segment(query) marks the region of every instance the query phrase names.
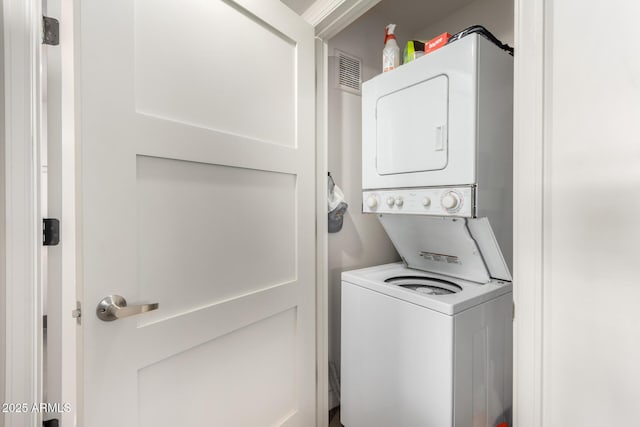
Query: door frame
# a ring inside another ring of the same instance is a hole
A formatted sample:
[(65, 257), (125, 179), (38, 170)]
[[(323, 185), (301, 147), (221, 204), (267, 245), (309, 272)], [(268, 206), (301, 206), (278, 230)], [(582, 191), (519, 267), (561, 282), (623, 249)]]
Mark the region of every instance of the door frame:
[[(551, 0), (514, 0), (514, 31), (516, 53), (514, 64), (514, 283), (514, 333), (513, 424), (519, 427), (542, 427), (544, 294), (544, 257), (545, 175), (544, 171), (545, 149), (549, 139), (545, 137), (545, 120), (552, 89), (545, 78), (550, 67), (551, 45), (545, 36), (546, 24), (551, 18), (548, 5)], [(318, 99), (317, 119), (318, 139), (318, 177), (327, 176), (328, 123), (327, 118), (328, 40), (361, 16), (381, 0), (317, 0), (302, 16), (316, 28)], [(323, 295), (326, 300), (327, 280), (324, 276), (322, 283)], [(326, 395), (319, 390), (319, 399)], [(327, 373), (319, 370), (323, 379)], [(319, 212), (324, 206), (319, 203)]]
[[(33, 405), (42, 402), (42, 331), (41, 272), (40, 261), (42, 246), (42, 226), (40, 211), (40, 116), (41, 96), (39, 71), (41, 62), (40, 51), (42, 18), (41, 3), (35, 0), (2, 0), (4, 40), (4, 117), (3, 174), (2, 178), (4, 197), (2, 203), (4, 218), (1, 237), (4, 253), (2, 308), (5, 315), (2, 333), (4, 340), (2, 359), (4, 402)], [(42, 424), (42, 414), (38, 411), (32, 413), (30, 406), (27, 414), (11, 412), (4, 415), (7, 427), (36, 426)]]
[(544, 291), (545, 283), (545, 235), (550, 231), (545, 225), (545, 218), (548, 207), (547, 201), (545, 163), (547, 149), (550, 139), (547, 135), (548, 119), (552, 89), (548, 79), (551, 62), (551, 45), (548, 37), (551, 0), (515, 0), (514, 17), (515, 48), (516, 52), (514, 68), (514, 283), (514, 412), (513, 423), (519, 427), (543, 427), (544, 320), (545, 316)]
[(42, 273), (46, 280), (45, 302), (47, 315), (47, 339), (45, 375), (43, 383), (43, 394), (49, 403), (63, 403), (71, 405), (72, 411), (52, 414), (63, 425), (73, 426), (80, 419), (78, 397), (79, 375), (78, 340), (82, 332), (80, 318), (76, 318), (71, 314), (79, 307), (76, 301), (81, 300), (77, 266), (77, 234), (76, 189), (79, 172), (76, 160), (75, 115), (75, 84), (74, 61), (75, 47), (74, 38), (74, 0), (47, 0), (45, 14), (60, 20), (60, 46), (46, 46), (42, 59), (46, 75), (42, 77), (43, 89), (46, 93), (43, 116), (46, 120), (46, 148), (41, 155), (46, 156), (47, 174), (46, 190), (47, 194), (46, 216), (60, 219), (61, 239), (59, 245), (47, 249), (47, 270)]

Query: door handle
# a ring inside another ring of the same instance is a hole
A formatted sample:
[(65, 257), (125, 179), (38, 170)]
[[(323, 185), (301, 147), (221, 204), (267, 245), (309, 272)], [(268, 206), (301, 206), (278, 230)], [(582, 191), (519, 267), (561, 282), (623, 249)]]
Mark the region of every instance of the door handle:
[(446, 125), (441, 125), (436, 127), (435, 147), (434, 148), (435, 151), (444, 151), (445, 149), (446, 137)]
[(102, 299), (97, 306), (96, 311), (97, 316), (100, 320), (107, 321), (112, 321), (126, 317), (144, 313), (158, 309), (159, 305), (158, 303), (144, 304), (139, 305), (127, 306), (126, 300), (121, 295), (111, 295)]

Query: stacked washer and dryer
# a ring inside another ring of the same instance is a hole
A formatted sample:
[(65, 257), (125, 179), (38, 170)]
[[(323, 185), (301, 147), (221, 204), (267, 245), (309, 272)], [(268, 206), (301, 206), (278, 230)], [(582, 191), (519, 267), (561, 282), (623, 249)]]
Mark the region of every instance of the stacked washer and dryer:
[(494, 427), (506, 422), (511, 426), (512, 383), (512, 287), (510, 271), (512, 254), (512, 157), (513, 57), (479, 34), (471, 34), (415, 61), (378, 76), (363, 84), (363, 212), (376, 215), (402, 258), (402, 262), (342, 273), (341, 422), (346, 427)]

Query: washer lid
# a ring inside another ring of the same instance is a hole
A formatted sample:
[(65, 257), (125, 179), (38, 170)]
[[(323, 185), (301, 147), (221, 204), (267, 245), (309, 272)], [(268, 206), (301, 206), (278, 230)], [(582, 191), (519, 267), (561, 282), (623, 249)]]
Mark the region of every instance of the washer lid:
[(379, 219), (400, 255), (408, 267), (420, 270), (434, 272), (479, 283), (489, 283), (492, 278), (508, 281), (512, 279), (499, 247), (487, 218), (467, 218), (434, 217), (419, 215), (390, 215), (380, 214)]

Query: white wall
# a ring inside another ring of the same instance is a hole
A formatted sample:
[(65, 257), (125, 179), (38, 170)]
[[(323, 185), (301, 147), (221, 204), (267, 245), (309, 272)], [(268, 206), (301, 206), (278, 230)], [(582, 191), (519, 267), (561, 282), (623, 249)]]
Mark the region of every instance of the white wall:
[(543, 373), (543, 425), (547, 427), (574, 426), (631, 426), (640, 424), (640, 260), (640, 58), (638, 54), (637, 20), (640, 15), (640, 3), (625, 0), (570, 2), (547, 0), (546, 27), (546, 83), (544, 164), (545, 176), (544, 228)]
[[(334, 72), (335, 68), (334, 53), (336, 48), (363, 60), (363, 82), (381, 73), (384, 29), (387, 22), (382, 18), (370, 13), (361, 18), (329, 41), (329, 92), (328, 167), (337, 184), (344, 192), (349, 207), (344, 219), (343, 231), (329, 235), (329, 360), (339, 368), (340, 356), (340, 276), (341, 272), (353, 269), (397, 261), (399, 257), (375, 216), (362, 214), (361, 191), (361, 97), (335, 88)], [(399, 40), (407, 39), (399, 33)]]
[(413, 39), (427, 40), (445, 32), (453, 34), (470, 26), (478, 24), (482, 25), (494, 34), (499, 40), (512, 46), (514, 41), (514, 0), (478, 0), (466, 6), (451, 14), (447, 17), (413, 34)]
[[(5, 327), (6, 329), (5, 316), (6, 310), (4, 310), (5, 304), (5, 253), (6, 243), (5, 230), (6, 226), (5, 217), (5, 138), (5, 129), (4, 125), (5, 115), (4, 80), (4, 32), (2, 28), (0, 31), (0, 139), (0, 309), (0, 349), (0, 402), (4, 402), (5, 384)], [(0, 1), (0, 22), (4, 22), (3, 5)], [(0, 427), (4, 427), (4, 415), (0, 415)]]

